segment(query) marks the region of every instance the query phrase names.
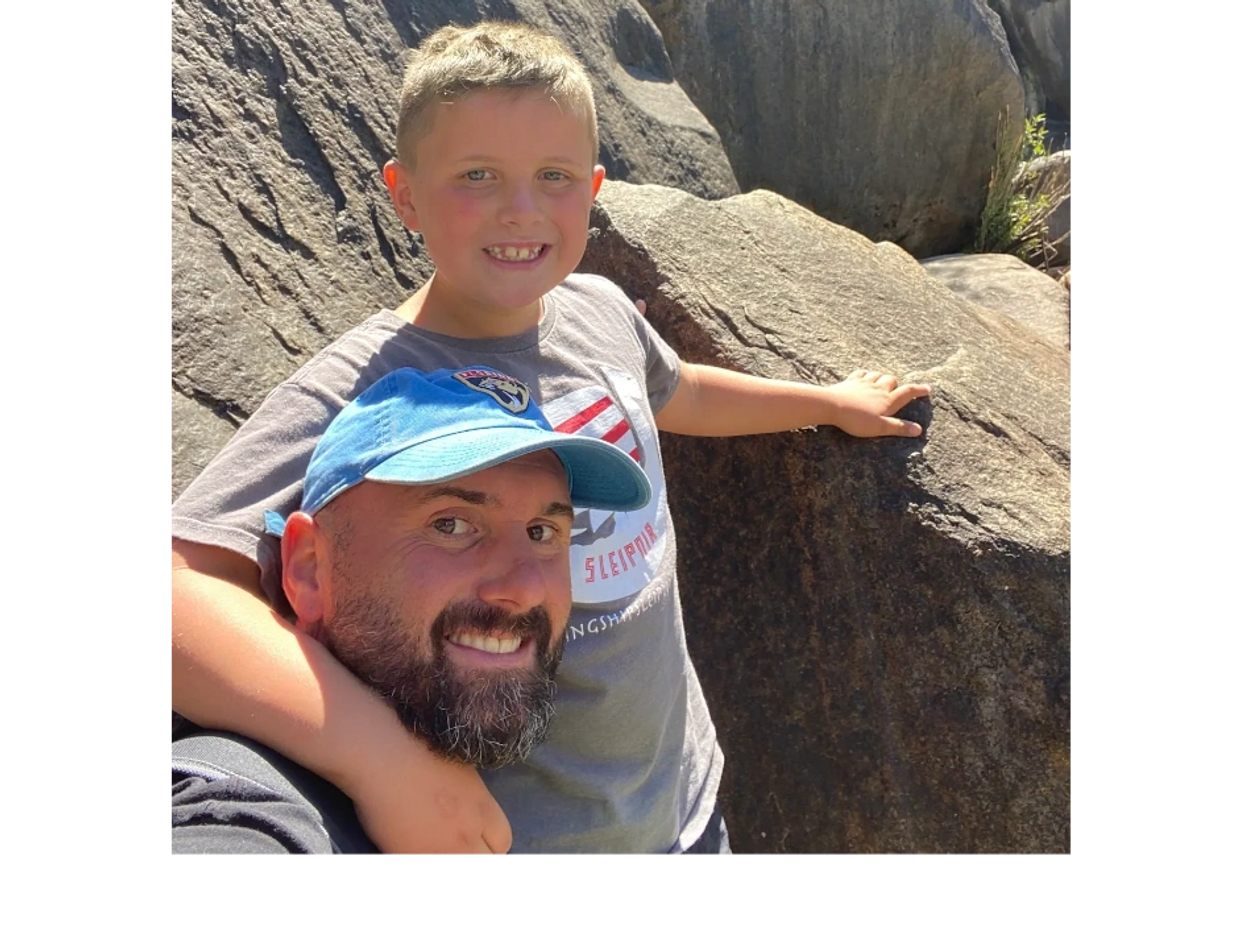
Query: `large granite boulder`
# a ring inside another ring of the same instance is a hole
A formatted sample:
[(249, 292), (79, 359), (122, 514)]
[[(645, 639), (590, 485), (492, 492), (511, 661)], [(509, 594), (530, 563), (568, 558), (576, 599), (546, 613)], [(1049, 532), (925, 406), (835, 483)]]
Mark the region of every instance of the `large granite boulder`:
[(1014, 57), (1025, 83), (1029, 113), (1047, 112), (1049, 120), (1059, 122), (1070, 120), (1070, 0), (987, 0), (988, 4), (1000, 17)]
[(469, 23), (485, 17), (522, 20), (561, 36), (584, 61), (595, 82), (604, 162), (611, 176), (672, 185), (711, 198), (739, 191), (716, 134), (674, 81), (657, 30), (635, 0), (493, 0), (405, 0), (347, 5), (311, 0), (290, 7), (254, 0), (175, 0), (172, 13), (172, 332), (174, 496), (275, 384), (292, 373), (327, 342), (384, 305), (395, 305), (427, 278), (432, 268), (389, 206), (379, 169), (392, 153), (396, 101), (406, 48), (446, 22)]
[(1053, 346), (1070, 348), (1070, 298), (1068, 290), (1051, 276), (1032, 267), (1015, 256), (1003, 254), (974, 254), (938, 257), (920, 262), (922, 267), (936, 280), (960, 297), (1006, 315), (1024, 325)]
[(608, 275), (648, 302), (647, 317), (687, 360), (717, 364), (766, 376), (832, 382), (858, 367), (877, 368), (933, 385), (933, 397), (906, 410), (927, 429), (922, 439), (858, 440), (830, 428), (728, 440), (661, 436), (680, 553), (681, 587), (689, 645), (727, 757), (722, 799), (736, 850), (769, 852), (874, 851), (1067, 851), (1069, 842), (1069, 355), (1005, 316), (952, 295), (897, 246), (871, 242), (767, 191), (711, 203), (669, 189), (608, 183), (602, 188), (584, 268)]
[(995, 157), (999, 115), (1007, 113), (1016, 126), (1026, 111), (1021, 81), (998, 16), (981, 0), (824, 0), (642, 0), (662, 32), (678, 80), (719, 133), (743, 189), (770, 189), (874, 240), (891, 240), (919, 258), (960, 251), (974, 236)]

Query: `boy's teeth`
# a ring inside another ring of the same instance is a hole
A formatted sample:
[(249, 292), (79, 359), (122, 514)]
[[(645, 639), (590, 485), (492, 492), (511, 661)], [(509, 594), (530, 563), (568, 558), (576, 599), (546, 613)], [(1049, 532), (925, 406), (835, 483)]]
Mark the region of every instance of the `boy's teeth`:
[(485, 637), (468, 634), (449, 635), (449, 642), (495, 654), (507, 654), (516, 651), (521, 643), (521, 638), (499, 638), (492, 636)]
[(528, 261), (540, 255), (543, 248), (543, 245), (532, 247), (516, 247), (512, 246), (500, 247), (488, 247), (486, 251), (495, 258), (510, 261)]

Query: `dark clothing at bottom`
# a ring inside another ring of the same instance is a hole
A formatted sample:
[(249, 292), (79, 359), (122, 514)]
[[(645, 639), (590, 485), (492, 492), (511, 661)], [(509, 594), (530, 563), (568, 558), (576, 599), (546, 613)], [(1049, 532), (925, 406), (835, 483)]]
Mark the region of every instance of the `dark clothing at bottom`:
[[(182, 737), (172, 743), (172, 853), (377, 853), (377, 849), (364, 833), (351, 800), (335, 786), (264, 745), (233, 733), (200, 731)], [(731, 853), (721, 811), (716, 804), (702, 837), (684, 853)]]

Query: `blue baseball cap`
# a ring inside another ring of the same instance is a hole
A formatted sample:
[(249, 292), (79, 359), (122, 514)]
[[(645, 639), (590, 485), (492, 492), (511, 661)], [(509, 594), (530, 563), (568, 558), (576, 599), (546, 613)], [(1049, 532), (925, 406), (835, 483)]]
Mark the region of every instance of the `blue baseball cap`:
[[(452, 480), (526, 454), (549, 449), (559, 457), (567, 474), (571, 501), (577, 507), (625, 511), (641, 508), (649, 502), (652, 492), (646, 474), (628, 454), (604, 440), (556, 432), (535, 403), (527, 385), (487, 366), (456, 370), (442, 369), (427, 373), (410, 368), (397, 369), (372, 384), (334, 418), (319, 441), (308, 465), (300, 510), (312, 515), (340, 494), (364, 480), (400, 484), (432, 484)], [(286, 518), (268, 510), (265, 514), (267, 530), (278, 537), (283, 533)]]

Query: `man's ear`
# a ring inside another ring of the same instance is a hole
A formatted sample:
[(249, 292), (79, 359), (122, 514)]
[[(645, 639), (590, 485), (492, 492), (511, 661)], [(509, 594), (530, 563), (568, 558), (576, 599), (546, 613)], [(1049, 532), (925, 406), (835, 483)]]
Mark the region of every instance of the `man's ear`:
[(596, 165), (593, 170), (592, 189), (592, 200), (596, 198), (598, 194), (605, 176), (605, 168), (601, 165)]
[(282, 582), (285, 594), (296, 615), (296, 627), (315, 637), (326, 612), (328, 567), (324, 536), (314, 519), (303, 512), (295, 512), (287, 519), (281, 542), (281, 555), (283, 570)]
[(406, 227), (411, 231), (417, 232), (420, 228), (416, 209), (413, 203), (409, 174), (399, 161), (393, 159), (384, 164), (383, 177), (395, 210)]

